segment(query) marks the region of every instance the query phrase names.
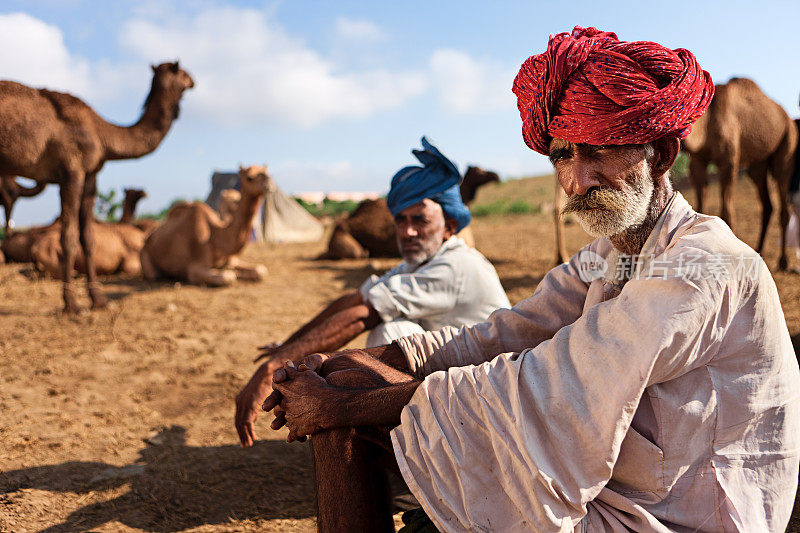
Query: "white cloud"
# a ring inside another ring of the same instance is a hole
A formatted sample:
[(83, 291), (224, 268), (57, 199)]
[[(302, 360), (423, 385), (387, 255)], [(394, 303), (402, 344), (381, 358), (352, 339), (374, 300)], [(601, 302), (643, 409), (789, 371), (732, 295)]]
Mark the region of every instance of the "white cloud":
[(336, 161), (327, 163), (288, 160), (269, 165), (270, 173), (280, 187), (288, 193), (295, 193), (313, 190), (332, 191), (376, 191), (376, 184), (383, 183), (370, 171), (349, 161)]
[(351, 41), (364, 42), (381, 42), (387, 39), (382, 30), (374, 23), (368, 20), (359, 20), (342, 17), (338, 17), (335, 24), (335, 32), (340, 38)]
[(453, 112), (461, 114), (490, 112), (503, 108), (513, 108), (516, 101), (510, 89), (517, 69), (506, 68), (489, 61), (480, 61), (461, 51), (450, 49), (440, 49), (433, 53), (429, 62), (435, 89), (443, 106)]
[(142, 18), (132, 20), (124, 26), (121, 35), (123, 45), (142, 58), (156, 60), (180, 57), (182, 65), (195, 77), (196, 87), (185, 106), (225, 124), (253, 123), (259, 120), (268, 120), (292, 126), (311, 127), (335, 118), (363, 118), (382, 110), (399, 106), (409, 98), (423, 92), (428, 85), (424, 73), (394, 72), (383, 69), (340, 72), (336, 65), (285, 32), (281, 27), (259, 11), (233, 8), (215, 8), (201, 12), (192, 18), (168, 23)]
[(67, 49), (62, 32), (59, 28), (23, 13), (0, 14), (0, 50), (4, 50), (0, 57), (0, 71), (3, 79), (11, 79), (35, 87), (44, 87), (56, 90), (73, 92), (83, 95), (90, 93), (91, 88), (89, 63), (84, 59), (72, 55)]

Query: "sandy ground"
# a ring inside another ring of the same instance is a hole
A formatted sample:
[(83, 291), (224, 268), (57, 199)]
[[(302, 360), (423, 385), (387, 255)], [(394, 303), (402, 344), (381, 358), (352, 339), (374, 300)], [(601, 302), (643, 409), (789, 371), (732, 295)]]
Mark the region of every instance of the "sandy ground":
[[(258, 343), (281, 340), (343, 290), (355, 288), (367, 275), (393, 266), (393, 260), (318, 262), (311, 259), (324, 248), (321, 244), (247, 248), (245, 258), (265, 263), (271, 274), (264, 283), (212, 289), (169, 283), (155, 284), (112, 276), (103, 283), (116, 308), (75, 317), (61, 315), (60, 283), (30, 278), (21, 265), (0, 265), (0, 531), (312, 531), (314, 526), (309, 445), (283, 442), (285, 435), (265, 429), (271, 417), (262, 417), (258, 445), (240, 450), (233, 425), (233, 398), (255, 368), (252, 362)], [(513, 304), (530, 294), (553, 262), (552, 225), (549, 214), (480, 218), (473, 223), (477, 246), (495, 265)], [(744, 180), (737, 189), (737, 234), (753, 246), (759, 218), (754, 189)], [(796, 347), (800, 333), (800, 275), (779, 273), (775, 277)], [(571, 252), (589, 240), (575, 223), (567, 228)], [(774, 228), (765, 255), (770, 268), (778, 262)]]

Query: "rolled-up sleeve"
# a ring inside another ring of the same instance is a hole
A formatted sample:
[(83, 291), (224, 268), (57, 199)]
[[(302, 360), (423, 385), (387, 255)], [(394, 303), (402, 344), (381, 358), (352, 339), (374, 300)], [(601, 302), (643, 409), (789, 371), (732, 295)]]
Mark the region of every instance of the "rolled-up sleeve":
[(550, 271), (540, 283), (532, 296), (522, 301), (510, 309), (500, 309), (491, 314), (487, 321), (468, 328), (449, 328), (403, 338), (397, 341), (406, 356), (411, 370), (419, 377), (423, 377), (435, 371), (457, 366), (477, 364), (490, 360), (500, 353), (517, 352), (534, 347), (543, 341), (550, 338), (561, 328), (580, 318), (589, 285), (578, 276), (578, 254), (570, 261)]
[(401, 316), (411, 320), (416, 320), (454, 308), (458, 295), (458, 285), (455, 271), (451, 265), (442, 262), (411, 273), (395, 273), (391, 275), (385, 275), (362, 291), (362, 295), (378, 313), (385, 323)]

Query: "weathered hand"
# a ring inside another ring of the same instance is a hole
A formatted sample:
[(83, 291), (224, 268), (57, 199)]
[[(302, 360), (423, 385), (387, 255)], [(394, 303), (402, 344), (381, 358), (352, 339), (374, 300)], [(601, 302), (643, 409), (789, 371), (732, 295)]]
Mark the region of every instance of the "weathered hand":
[(256, 348), (261, 352), (254, 360), (255, 363), (262, 359), (274, 356), (279, 348), (282, 346), (282, 343), (274, 342), (270, 342)]
[(292, 365), (286, 364), (283, 370), (287, 378), (279, 382), (274, 380), (273, 387), (282, 397), (278, 406), (283, 410), (283, 417), (276, 422), (280, 428), (283, 424), (283, 419), (290, 432), (286, 441), (299, 440), (303, 437), (320, 431), (329, 427), (332, 421), (328, 419), (325, 408), (329, 403), (333, 395), (339, 394), (336, 388), (330, 386), (322, 377), (312, 371), (295, 369)]
[(315, 353), (304, 357), (300, 361), (297, 367), (298, 370), (309, 370), (319, 374), (324, 364), (330, 357), (329, 355), (319, 353)]
[(235, 401), (236, 403), (235, 424), (242, 446), (247, 447), (252, 446), (256, 438), (254, 429), (259, 407), (269, 395), (272, 390), (271, 382), (274, 371), (279, 368), (280, 364), (271, 362), (261, 366), (247, 384), (237, 396)]

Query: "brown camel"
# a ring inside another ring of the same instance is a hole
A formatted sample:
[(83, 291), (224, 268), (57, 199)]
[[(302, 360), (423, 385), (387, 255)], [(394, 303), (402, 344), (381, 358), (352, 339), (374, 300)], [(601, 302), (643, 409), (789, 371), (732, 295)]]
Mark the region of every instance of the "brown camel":
[[(95, 272), (100, 275), (107, 275), (121, 273), (128, 275), (139, 275), (141, 271), (139, 255), (146, 237), (144, 232), (131, 224), (125, 223), (112, 223), (93, 221)], [(62, 258), (60, 232), (51, 230), (38, 237), (31, 247), (31, 253), (32, 259), (37, 269), (57, 278), (61, 273), (60, 262)], [(78, 273), (86, 275), (86, 262), (81, 249), (76, 252), (76, 261), (75, 266)]]
[(144, 104), (144, 111), (137, 123), (129, 127), (120, 127), (104, 120), (82, 101), (70, 95), (42, 89), (35, 89), (10, 81), (0, 81), (0, 174), (24, 176), (41, 183), (55, 183), (60, 186), (61, 206), (61, 247), (64, 251), (61, 266), (64, 305), (67, 312), (80, 311), (73, 289), (72, 273), (78, 246), (78, 232), (86, 264), (89, 293), (94, 308), (106, 307), (107, 301), (98, 283), (95, 270), (93, 213), (97, 175), (106, 161), (141, 157), (155, 150), (163, 139), (178, 115), (179, 103), (184, 91), (194, 85), (192, 78), (174, 62), (154, 66), (151, 90)]
[[(318, 257), (318, 259), (337, 259), (375, 257), (400, 257), (397, 245), (394, 221), (384, 198), (380, 199), (362, 201), (351, 215), (336, 222), (329, 243), (328, 250)], [(474, 200), (478, 188), (488, 183), (499, 181), (497, 173), (482, 170), (478, 167), (470, 166), (466, 172), (460, 188), (462, 199), (467, 204)], [(468, 225), (457, 234), (470, 246), (474, 246), (474, 239), (471, 229)]]
[(771, 174), (777, 185), (780, 203), (781, 245), (779, 268), (784, 271), (787, 267), (786, 242), (786, 229), (789, 219), (788, 192), (798, 134), (793, 122), (781, 106), (765, 95), (753, 81), (745, 78), (733, 78), (726, 84), (716, 86), (714, 97), (708, 110), (694, 125), (691, 134), (683, 141), (683, 149), (690, 154), (690, 173), (696, 193), (698, 211), (704, 211), (704, 196), (708, 163), (714, 163), (718, 169), (722, 200), (721, 218), (731, 227), (733, 216), (733, 184), (740, 170), (746, 170), (758, 189), (762, 210), (762, 222), (757, 251), (761, 254), (773, 208), (768, 192), (767, 173)]
[(136, 206), (140, 200), (147, 197), (146, 191), (139, 189), (124, 189), (123, 211), (119, 223), (127, 223), (133, 225), (148, 235), (159, 225), (158, 221), (150, 219), (136, 219), (135, 214)]
[(48, 225), (32, 227), (24, 231), (15, 231), (0, 244), (0, 249), (5, 255), (7, 262), (29, 263), (34, 261), (31, 252), (32, 247), (37, 240), (46, 233), (53, 230), (60, 233), (60, 219), (58, 218)]
[(21, 197), (31, 197), (39, 194), (46, 187), (47, 183), (37, 183), (32, 187), (26, 187), (19, 184), (14, 176), (2, 175), (0, 178), (0, 202), (3, 206), (5, 214), (5, 236), (10, 235), (12, 231), (11, 222), (11, 218), (13, 207), (17, 199)]
[[(136, 204), (147, 195), (144, 191), (137, 189), (125, 189), (121, 219), (117, 223), (102, 222), (94, 220), (95, 247), (94, 251), (96, 272), (101, 275), (120, 273), (137, 276), (141, 272), (139, 255), (147, 234), (134, 224)], [(44, 233), (34, 236), (31, 248), (31, 257), (38, 270), (42, 271), (54, 277), (58, 275), (62, 249), (60, 243), (60, 227), (54, 227)], [(86, 273), (85, 259), (80, 248), (76, 255), (76, 270), (82, 274)]]
[(469, 166), (464, 176), (464, 178), (460, 186), (460, 193), (464, 203), (469, 204), (473, 201), (480, 187), (489, 183), (500, 181), (498, 174), (491, 171), (486, 171), (478, 167), (473, 166)]
[(151, 280), (164, 277), (185, 280), (193, 284), (203, 284), (211, 286), (228, 286), (236, 280), (259, 281), (267, 274), (264, 265), (249, 265), (242, 262), (237, 257), (247, 242), (254, 218), (264, 195), (272, 191), (275, 187), (264, 166), (251, 166), (247, 168), (240, 167), (241, 198), (238, 208), (229, 222), (225, 224), (214, 210), (203, 202), (182, 203), (173, 207), (168, 214), (166, 221), (147, 238), (141, 254), (142, 271), (145, 278)]
[(122, 207), (122, 213), (117, 223), (132, 224), (135, 222), (135, 213), (137, 204), (144, 198), (148, 196), (145, 191), (140, 189), (124, 189), (124, 197)]

